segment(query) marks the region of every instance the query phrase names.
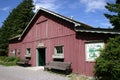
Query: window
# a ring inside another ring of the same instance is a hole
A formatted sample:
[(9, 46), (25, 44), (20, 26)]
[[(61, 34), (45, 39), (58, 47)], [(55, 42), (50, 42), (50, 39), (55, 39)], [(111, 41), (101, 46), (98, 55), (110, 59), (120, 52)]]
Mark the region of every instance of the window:
[(29, 48), (26, 49), (26, 53), (25, 57), (31, 57), (31, 49)]
[(17, 50), (15, 48), (12, 53), (15, 55), (17, 54)]
[(64, 47), (62, 46), (55, 46), (54, 51), (54, 55), (53, 53), (52, 58), (57, 59), (64, 59)]
[(63, 46), (56, 46), (55, 49), (55, 54), (63, 54)]
[(30, 54), (30, 48), (27, 48), (26, 54)]

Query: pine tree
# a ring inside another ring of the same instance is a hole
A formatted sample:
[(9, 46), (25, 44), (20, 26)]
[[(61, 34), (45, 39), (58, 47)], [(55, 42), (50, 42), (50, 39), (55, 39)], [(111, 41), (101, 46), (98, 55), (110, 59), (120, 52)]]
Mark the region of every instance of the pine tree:
[(25, 28), (33, 16), (34, 14), (33, 10), (34, 8), (33, 1), (31, 0), (23, 0), (17, 7), (12, 10), (9, 15), (3, 23), (3, 24), (0, 30), (1, 31), (0, 34), (1, 39), (0, 40), (0, 54), (7, 54), (8, 49), (8, 45), (9, 39), (10, 38), (22, 33), (22, 32)]
[(119, 30), (120, 30), (120, 0), (116, 0), (116, 3), (107, 3), (106, 7), (105, 5), (106, 9), (109, 9), (107, 10), (111, 12), (111, 14), (105, 14), (105, 17), (109, 19), (110, 23), (115, 27), (112, 29)]
[(120, 42), (120, 36), (116, 36), (115, 38), (110, 38), (107, 43), (104, 49), (102, 51), (101, 49), (100, 57), (97, 58), (96, 61), (94, 73), (95, 73), (96, 80), (120, 80), (120, 44), (119, 46)]
[(120, 4), (120, 0), (116, 0), (116, 3)]

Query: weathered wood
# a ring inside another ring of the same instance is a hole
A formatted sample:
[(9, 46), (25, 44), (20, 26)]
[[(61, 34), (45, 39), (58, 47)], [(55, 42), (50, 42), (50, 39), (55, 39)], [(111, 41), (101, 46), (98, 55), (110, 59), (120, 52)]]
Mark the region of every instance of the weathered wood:
[(66, 73), (70, 72), (71, 70), (71, 63), (69, 62), (61, 62), (53, 61), (51, 62), (43, 68), (46, 70), (49, 70), (54, 69), (59, 70), (66, 71)]
[(29, 62), (29, 60), (27, 59), (22, 59), (15, 64), (20, 65), (26, 66), (30, 64), (28, 64)]

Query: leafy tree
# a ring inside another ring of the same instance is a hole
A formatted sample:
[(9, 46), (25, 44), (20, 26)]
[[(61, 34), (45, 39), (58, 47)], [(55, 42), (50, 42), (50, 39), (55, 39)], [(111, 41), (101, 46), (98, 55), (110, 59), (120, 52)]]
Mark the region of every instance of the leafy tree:
[(107, 10), (111, 12), (111, 14), (105, 14), (105, 17), (109, 19), (111, 24), (115, 27), (112, 29), (120, 30), (120, 0), (116, 0), (116, 3), (107, 3), (106, 7), (105, 5), (106, 9), (109, 9)]
[(119, 46), (120, 42), (120, 36), (113, 38), (110, 39), (105, 47), (101, 52), (100, 58), (99, 56), (96, 60), (95, 69), (95, 75), (97, 80), (119, 80), (120, 78), (120, 44)]
[(34, 14), (33, 10), (34, 8), (33, 1), (31, 0), (23, 0), (17, 7), (12, 10), (12, 12), (10, 12), (10, 13), (6, 20), (4, 21), (2, 26), (0, 30), (1, 31), (0, 34), (0, 39), (1, 37), (0, 42), (0, 54), (7, 54), (8, 49), (8, 45), (9, 39), (10, 38), (22, 33), (22, 32), (25, 28), (33, 16)]

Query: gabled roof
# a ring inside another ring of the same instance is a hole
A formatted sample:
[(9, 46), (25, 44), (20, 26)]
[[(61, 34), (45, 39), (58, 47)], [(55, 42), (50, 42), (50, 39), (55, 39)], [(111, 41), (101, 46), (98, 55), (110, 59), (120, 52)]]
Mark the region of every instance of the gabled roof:
[(10, 40), (16, 39), (20, 37), (22, 35), (18, 34), (20, 35), (17, 35), (9, 39)]
[(27, 26), (24, 30), (20, 37), (19, 36), (19, 40), (20, 40), (30, 25), (35, 18), (38, 14), (38, 13), (43, 12), (45, 12), (52, 15), (67, 21), (74, 24), (75, 28), (77, 26), (81, 26), (82, 25), (87, 28), (93, 28), (90, 26), (85, 24), (74, 20), (61, 15), (52, 11), (48, 10), (44, 8), (41, 8), (40, 6), (40, 8), (37, 12), (33, 17), (30, 22), (29, 22)]
[(19, 42), (21, 40), (18, 40), (20, 36), (21, 35), (17, 35), (11, 38), (9, 38), (9, 43)]
[[(106, 29), (97, 29), (92, 27), (88, 25), (77, 21), (66, 17), (57, 13), (54, 12), (43, 8), (40, 8), (37, 12), (33, 17), (26, 27), (23, 32), (20, 36), (18, 40), (21, 40), (22, 37), (25, 33), (29, 27), (30, 25), (34, 20), (37, 16), (37, 14), (38, 16), (40, 12), (44, 12), (52, 15), (53, 16), (57, 17), (64, 20), (74, 24), (75, 30), (77, 32), (84, 32), (97, 33), (111, 34), (120, 34), (120, 32), (119, 31), (115, 31), (108, 29), (104, 30)], [(78, 27), (80, 28), (75, 28)]]

